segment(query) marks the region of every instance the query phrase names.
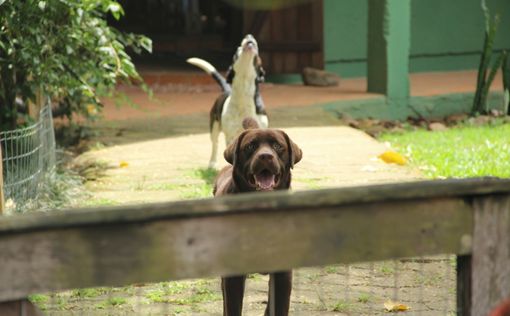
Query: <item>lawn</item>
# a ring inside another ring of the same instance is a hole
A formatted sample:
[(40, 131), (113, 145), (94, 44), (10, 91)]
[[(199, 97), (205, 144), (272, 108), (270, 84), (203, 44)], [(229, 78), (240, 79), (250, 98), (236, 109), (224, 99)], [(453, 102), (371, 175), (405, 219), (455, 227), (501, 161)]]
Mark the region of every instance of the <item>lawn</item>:
[(457, 178), (491, 176), (510, 178), (510, 124), (494, 124), (482, 126), (469, 126), (465, 125), (442, 131), (432, 131), (421, 130), (393, 133), (386, 133), (380, 136), (380, 140), (390, 143), (392, 147), (409, 158), (411, 164), (419, 168), (425, 176), (432, 178)]

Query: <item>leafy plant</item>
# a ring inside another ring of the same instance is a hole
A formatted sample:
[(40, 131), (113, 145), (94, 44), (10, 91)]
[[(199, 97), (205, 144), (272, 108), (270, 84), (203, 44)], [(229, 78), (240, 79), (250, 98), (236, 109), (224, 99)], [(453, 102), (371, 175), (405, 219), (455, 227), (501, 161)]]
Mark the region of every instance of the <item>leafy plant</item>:
[(489, 10), (486, 4), (485, 0), (481, 0), (481, 5), (485, 19), (485, 32), (483, 49), (478, 70), (477, 83), (475, 95), (471, 112), (471, 114), (482, 113), (487, 113), (488, 109), (487, 98), (490, 87), (499, 68), (503, 61), (504, 54), (500, 54), (498, 58), (491, 64), (492, 59), (494, 42), (500, 20), (497, 14), (492, 18)]
[(122, 7), (116, 0), (0, 0), (0, 129), (11, 129), (26, 121), (26, 115), (29, 103), (41, 103), (41, 96), (48, 97), (58, 103), (58, 109), (54, 110), (54, 114), (67, 116), (70, 120), (76, 114), (89, 118), (96, 118), (102, 107), (99, 97), (113, 94), (115, 86), (118, 82), (133, 82), (141, 79), (125, 49), (130, 48), (135, 52), (151, 51), (151, 40), (143, 36), (122, 33), (107, 24), (108, 14), (119, 20), (124, 13)]

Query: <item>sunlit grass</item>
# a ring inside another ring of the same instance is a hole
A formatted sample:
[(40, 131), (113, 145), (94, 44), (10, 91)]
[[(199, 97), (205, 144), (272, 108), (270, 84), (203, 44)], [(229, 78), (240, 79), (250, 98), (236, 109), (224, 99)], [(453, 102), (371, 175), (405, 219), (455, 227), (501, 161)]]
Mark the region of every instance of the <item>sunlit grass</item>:
[(457, 178), (491, 176), (510, 178), (510, 124), (500, 124), (502, 125), (472, 126), (464, 126), (436, 132), (421, 130), (398, 133), (386, 133), (379, 138), (388, 142), (397, 150), (408, 157), (412, 164), (420, 168), (425, 176), (432, 178)]

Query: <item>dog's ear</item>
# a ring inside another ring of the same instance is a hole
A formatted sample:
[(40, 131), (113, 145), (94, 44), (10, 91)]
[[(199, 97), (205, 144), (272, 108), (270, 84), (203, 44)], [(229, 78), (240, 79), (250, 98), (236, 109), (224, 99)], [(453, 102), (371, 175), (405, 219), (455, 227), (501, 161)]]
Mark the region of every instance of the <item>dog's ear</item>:
[(239, 156), (239, 153), (242, 140), (248, 131), (243, 131), (240, 135), (235, 138), (227, 147), (224, 152), (224, 157), (226, 161), (232, 165), (235, 165), (236, 160)]
[(285, 132), (281, 131), (280, 132), (284, 137), (287, 143), (289, 157), (289, 161), (288, 164), (292, 170), (294, 164), (298, 163), (302, 158), (302, 151), (297, 144), (294, 143)]
[(265, 75), (266, 75), (265, 71), (262, 66), (262, 62), (260, 57), (258, 56), (257, 55), (254, 61), (254, 65), (256, 69), (257, 74), (256, 81), (257, 83), (261, 83), (265, 81)]
[(226, 79), (227, 83), (232, 84), (233, 80), (235, 76), (235, 72), (232, 65), (228, 68), (228, 69), (226, 73)]

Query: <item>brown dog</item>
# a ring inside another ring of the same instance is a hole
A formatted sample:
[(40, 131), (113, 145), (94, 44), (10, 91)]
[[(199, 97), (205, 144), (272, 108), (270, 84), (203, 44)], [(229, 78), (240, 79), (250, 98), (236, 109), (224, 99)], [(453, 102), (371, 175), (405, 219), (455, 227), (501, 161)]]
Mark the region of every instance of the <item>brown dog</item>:
[[(244, 119), (243, 126), (248, 129), (242, 132), (227, 148), (224, 153), (225, 160), (232, 165), (222, 168), (215, 181), (214, 192), (215, 196), (248, 192), (261, 191), (286, 190), (290, 188), (291, 182), (291, 168), (302, 159), (302, 151), (283, 131), (274, 129), (258, 129), (255, 120)], [(265, 315), (278, 316), (288, 315), (292, 285), (292, 271), (283, 271), (270, 274), (269, 298), (265, 313)], [(224, 304), (224, 316), (241, 316), (246, 275), (222, 277), (222, 288)]]

